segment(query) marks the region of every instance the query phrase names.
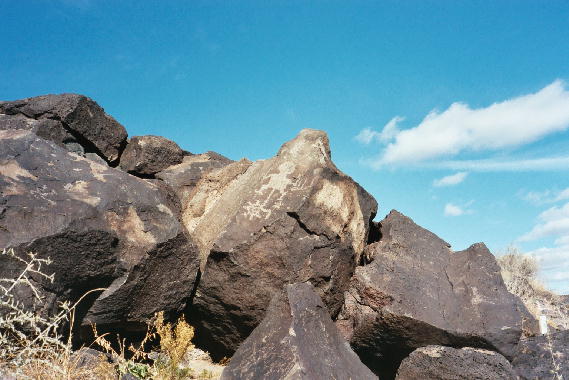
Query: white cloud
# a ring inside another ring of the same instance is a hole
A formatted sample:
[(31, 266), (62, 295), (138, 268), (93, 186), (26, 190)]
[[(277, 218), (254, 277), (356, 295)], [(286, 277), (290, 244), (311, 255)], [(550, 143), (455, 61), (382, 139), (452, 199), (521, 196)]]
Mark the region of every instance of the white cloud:
[(442, 178), (434, 180), (433, 182), (433, 186), (437, 187), (452, 186), (456, 185), (464, 181), (468, 174), (467, 172), (458, 172), (458, 173), (451, 175), (446, 176)]
[[(530, 231), (518, 239), (521, 241), (529, 241), (541, 239), (546, 237), (559, 236), (560, 238), (569, 235), (569, 202), (561, 207), (554, 206), (541, 213), (538, 218), (541, 221)], [(559, 239), (557, 243), (561, 242)]]
[(359, 134), (355, 136), (356, 141), (366, 145), (370, 144), (371, 142), (375, 140), (378, 142), (383, 143), (392, 140), (400, 131), (398, 128), (398, 124), (405, 119), (401, 117), (397, 116), (389, 121), (384, 127), (381, 132), (374, 131), (370, 128), (365, 128), (359, 132)]
[[(542, 278), (552, 290), (561, 293), (569, 293), (569, 201), (562, 206), (554, 206), (542, 212), (538, 217), (539, 221), (533, 229), (518, 239), (520, 241), (531, 241), (549, 237), (554, 239), (554, 247), (542, 247), (528, 253), (533, 255), (539, 260)], [(561, 190), (556, 196), (564, 196), (566, 192)]]
[(569, 294), (569, 245), (560, 245), (562, 246), (550, 247), (543, 247), (527, 253), (537, 258), (540, 266), (540, 277), (550, 289), (560, 294)]
[(447, 203), (445, 206), (444, 211), (444, 215), (447, 216), (459, 216), (464, 214), (466, 212), (462, 208), (458, 206), (451, 203)]
[(361, 130), (358, 135), (355, 136), (355, 140), (361, 143), (366, 145), (370, 144), (373, 140), (379, 138), (380, 134), (379, 132), (371, 130), (370, 128), (366, 128), (362, 130)]
[[(440, 112), (434, 110), (429, 113), (420, 124), (412, 128), (400, 131), (396, 128), (399, 121), (394, 121), (390, 128), (383, 131), (384, 141), (388, 140), (387, 135), (395, 140), (388, 144), (376, 165), (412, 163), (456, 154), (466, 151), (474, 151), (493, 150), (526, 144), (537, 140), (546, 135), (569, 128), (569, 93), (561, 80), (557, 80), (538, 92), (493, 104), (485, 108), (473, 109), (463, 103), (453, 103), (447, 110)], [(488, 168), (494, 165), (494, 170), (508, 168), (513, 171), (520, 167), (520, 162), (501, 163), (485, 162)], [(540, 162), (530, 160), (521, 164), (530, 167), (552, 165), (552, 162)], [(459, 162), (454, 165), (469, 165), (468, 161)], [(485, 163), (469, 161), (474, 165)], [(378, 134), (369, 139), (370, 143)]]

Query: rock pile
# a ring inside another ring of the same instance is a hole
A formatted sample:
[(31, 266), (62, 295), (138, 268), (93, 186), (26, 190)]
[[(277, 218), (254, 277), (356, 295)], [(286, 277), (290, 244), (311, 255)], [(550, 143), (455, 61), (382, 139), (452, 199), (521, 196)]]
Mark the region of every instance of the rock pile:
[[(298, 379), (353, 378), (409, 379), (421, 372), (421, 378), (510, 378), (510, 359), (520, 375), (533, 378), (527, 363), (544, 353), (539, 338), (524, 340), (518, 350), (525, 310), (517, 298), (507, 292), (494, 257), (482, 243), (456, 253), (442, 240), (394, 210), (380, 223), (372, 222), (378, 208), (374, 198), (333, 164), (326, 133), (304, 129), (271, 159), (233, 161), (216, 153), (190, 154), (162, 136), (136, 136), (127, 141), (126, 129), (88, 97), (65, 93), (0, 103), (0, 247), (13, 247), (19, 252), (33, 251), (52, 260), (53, 284), (37, 276), (31, 278), (49, 302), (41, 312), (50, 314), (58, 301), (75, 300), (90, 289), (103, 288), (83, 300), (75, 318), (85, 340), (89, 324), (96, 323), (100, 331), (141, 332), (155, 312), (164, 311), (172, 320), (183, 313), (196, 328), (196, 344), (218, 358), (234, 355), (222, 378), (293, 378)], [(6, 256), (0, 256), (0, 278), (14, 278), (21, 270), (21, 264)], [(33, 306), (33, 295), (20, 291), (19, 300)], [(455, 373), (466, 365), (470, 372)]]

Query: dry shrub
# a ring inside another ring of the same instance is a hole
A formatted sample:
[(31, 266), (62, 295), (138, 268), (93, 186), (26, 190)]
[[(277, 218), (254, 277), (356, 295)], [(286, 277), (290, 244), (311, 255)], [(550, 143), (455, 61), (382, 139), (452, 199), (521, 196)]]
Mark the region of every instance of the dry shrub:
[[(136, 345), (127, 345), (125, 340), (116, 335), (117, 344), (113, 345), (109, 338), (109, 334), (99, 334), (95, 325), (93, 329), (96, 344), (112, 357), (113, 362), (117, 363), (119, 374), (129, 373), (141, 379), (170, 380), (197, 379), (212, 379), (213, 375), (207, 370), (197, 373), (191, 368), (185, 367), (183, 362), (187, 355), (194, 347), (191, 341), (194, 336), (194, 329), (185, 320), (183, 316), (179, 318), (175, 324), (165, 322), (163, 312), (156, 314), (154, 322), (150, 325), (142, 342)], [(159, 340), (160, 349), (157, 353), (146, 351), (147, 343)]]
[[(111, 344), (108, 334), (99, 335), (94, 325), (95, 343), (108, 354), (87, 357), (79, 351), (73, 351), (71, 334), (76, 306), (89, 293), (104, 289), (93, 289), (75, 303), (65, 302), (60, 304), (57, 312), (51, 316), (42, 314), (41, 308), (46, 306), (36, 283), (32, 278), (53, 282), (54, 276), (45, 274), (45, 267), (50, 265), (51, 261), (30, 253), (25, 256), (17, 255), (13, 249), (3, 249), (0, 253), (22, 267), (21, 271), (14, 279), (0, 279), (0, 377), (9, 376), (24, 380), (115, 380), (128, 373), (140, 379), (172, 380), (193, 379), (213, 379), (212, 373), (205, 369), (198, 373), (182, 363), (186, 355), (194, 347), (191, 341), (194, 335), (194, 330), (182, 317), (174, 324), (165, 322), (163, 313), (158, 314), (142, 342), (135, 346), (117, 336), (117, 349)], [(31, 294), (34, 301), (32, 306), (20, 302), (14, 294), (26, 291)], [(159, 353), (151, 353), (145, 350), (151, 340), (159, 340), (160, 349)], [(63, 336), (62, 331), (66, 327), (70, 330)]]
[(71, 342), (71, 328), (65, 340), (61, 334), (61, 330), (66, 325), (72, 327), (75, 309), (81, 299), (74, 304), (66, 302), (60, 304), (58, 312), (52, 316), (44, 316), (39, 312), (32, 310), (14, 297), (16, 291), (30, 291), (36, 304), (41, 306), (44, 301), (36, 285), (31, 276), (53, 282), (53, 275), (44, 274), (44, 267), (51, 264), (50, 259), (42, 259), (31, 253), (24, 257), (17, 255), (13, 249), (3, 249), (1, 255), (20, 264), (23, 268), (19, 275), (13, 279), (0, 279), (0, 373), (10, 374), (18, 379), (37, 379), (70, 380), (111, 379), (109, 369), (102, 358), (99, 363), (96, 359), (91, 368), (81, 365), (81, 357), (73, 353)]
[(497, 258), (498, 263), (501, 268), (501, 273), (508, 290), (512, 293), (520, 297), (527, 309), (537, 318), (543, 313), (547, 316), (550, 324), (553, 328), (562, 329), (569, 329), (569, 307), (562, 300), (560, 296), (549, 290), (538, 280), (539, 264), (536, 258), (530, 255), (521, 253), (515, 246), (509, 246), (505, 253)]

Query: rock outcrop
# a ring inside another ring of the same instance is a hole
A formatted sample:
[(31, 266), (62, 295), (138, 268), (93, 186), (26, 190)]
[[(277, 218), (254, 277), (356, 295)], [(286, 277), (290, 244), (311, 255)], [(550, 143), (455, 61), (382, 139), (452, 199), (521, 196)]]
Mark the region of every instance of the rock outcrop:
[(94, 101), (84, 96), (75, 94), (63, 94), (59, 95), (46, 95), (8, 102), (0, 102), (0, 130), (24, 129), (33, 131), (38, 136), (54, 142), (70, 151), (80, 154), (89, 153), (95, 153), (111, 164), (115, 164), (126, 144), (127, 134), (125, 128), (109, 115)]
[(366, 243), (370, 221), (376, 213), (377, 205), (374, 199), (352, 179), (339, 171), (332, 162), (326, 133), (313, 130), (303, 130), (297, 137), (284, 145), (274, 158), (252, 162), (245, 160), (231, 163), (202, 177), (189, 197), (181, 200), (183, 205), (182, 220), (200, 248), (202, 275), (190, 312), (192, 324), (196, 327), (198, 340), (214, 357), (229, 356), (262, 320), (272, 296), (288, 283), (311, 281), (333, 317), (343, 305), (343, 294)]
[(124, 170), (134, 175), (144, 177), (152, 177), (157, 173), (173, 165), (176, 165), (182, 162), (184, 153), (180, 147), (174, 142), (163, 137), (157, 136), (147, 135), (145, 136), (136, 136), (131, 138), (128, 143), (121, 156), (119, 166)]
[(520, 378), (524, 380), (556, 380), (569, 378), (569, 330), (549, 332), (549, 335), (540, 335), (528, 337), (523, 337), (520, 342), (517, 353), (512, 363)]
[(184, 207), (185, 209), (193, 197), (196, 186), (202, 177), (214, 170), (221, 168), (233, 162), (233, 161), (221, 155), (214, 152), (207, 152), (202, 154), (190, 155), (184, 156), (182, 162), (176, 165), (171, 166), (157, 173), (155, 177), (161, 180), (171, 188), (173, 189), (179, 199), (184, 201)]
[(321, 300), (309, 283), (298, 283), (284, 286), (284, 292), (277, 293), (271, 302), (265, 318), (239, 348), (222, 374), (221, 380), (302, 379), (311, 380), (330, 379), (352, 379), (357, 380), (378, 379), (371, 371), (364, 366), (337, 330)]
[(404, 359), (398, 370), (396, 380), (458, 380), (462, 379), (475, 380), (516, 380), (517, 377), (511, 365), (506, 358), (495, 352), (481, 349), (469, 348), (458, 349), (440, 346), (426, 346), (413, 351), (410, 356)]
[[(75, 319), (88, 327), (90, 321), (110, 328), (145, 329), (145, 321), (156, 312), (164, 310), (168, 313), (181, 313), (192, 292), (198, 269), (197, 249), (176, 216), (180, 212), (169, 208), (167, 197), (160, 187), (121, 171), (69, 152), (29, 131), (21, 130), (0, 130), (0, 247), (13, 247), (21, 254), (31, 251), (44, 258), (49, 257), (53, 263), (44, 270), (55, 275), (53, 284), (33, 275), (31, 279), (39, 284), (51, 303), (68, 299), (75, 300), (90, 289), (105, 287), (106, 291), (93, 294), (81, 304)], [(21, 264), (3, 255), (0, 259), (0, 278), (11, 278), (21, 271)], [(22, 295), (22, 299), (31, 299), (31, 295)]]
[(357, 268), (346, 296), (345, 305), (336, 323), (347, 338), (364, 363), (378, 373), (394, 376), (398, 363), (416, 348), (429, 345), (466, 346), (485, 348), (498, 351), (508, 358), (512, 358), (521, 334), (521, 304), (518, 299), (507, 291), (494, 257), (483, 244), (475, 244), (466, 250), (458, 252), (451, 251), (448, 244), (432, 233), (416, 225), (412, 220), (393, 210), (381, 223), (381, 240), (366, 247), (364, 254), (371, 263)]

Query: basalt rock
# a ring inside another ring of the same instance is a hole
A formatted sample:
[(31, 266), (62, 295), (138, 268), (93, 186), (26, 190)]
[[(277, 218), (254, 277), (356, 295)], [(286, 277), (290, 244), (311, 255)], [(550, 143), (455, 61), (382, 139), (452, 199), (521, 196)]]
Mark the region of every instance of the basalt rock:
[(132, 174), (143, 177), (154, 176), (154, 174), (171, 166), (181, 163), (184, 154), (181, 148), (174, 142), (163, 137), (147, 135), (148, 136), (136, 136), (131, 138), (122, 154), (119, 165), (124, 170)]
[[(58, 301), (77, 299), (87, 291), (96, 288), (108, 288), (103, 292), (93, 293), (81, 303), (76, 316), (77, 325), (83, 324), (88, 331), (91, 321), (102, 328), (146, 329), (145, 323), (154, 313), (162, 310), (171, 315), (182, 312), (192, 292), (198, 270), (197, 249), (176, 216), (179, 211), (170, 208), (168, 198), (162, 189), (148, 181), (134, 177), (120, 170), (81, 157), (37, 136), (30, 131), (20, 130), (0, 131), (0, 247), (13, 247), (20, 256), (29, 251), (37, 253), (39, 257), (52, 259), (52, 264), (43, 270), (55, 277), (52, 283), (32, 274), (31, 278), (52, 306)], [(3, 254), (0, 258), (0, 278), (12, 278), (23, 270), (20, 263)], [(32, 294), (19, 294), (21, 300), (31, 303)]]
[(304, 379), (308, 380), (333, 379), (353, 379), (364, 380), (378, 379), (368, 368), (364, 366), (337, 330), (320, 298), (310, 284), (299, 283), (284, 286), (284, 292), (277, 293), (271, 302), (266, 316), (261, 323), (241, 345), (222, 374), (221, 380), (247, 379), (251, 380), (278, 379)]
[(340, 172), (331, 160), (327, 136), (321, 131), (303, 130), (297, 137), (284, 145), (274, 158), (252, 162), (243, 160), (226, 165), (203, 176), (187, 198), (182, 198), (182, 220), (200, 247), (202, 276), (189, 314), (196, 331), (197, 341), (216, 357), (229, 356), (262, 320), (272, 296), (288, 283), (311, 281), (333, 317), (337, 314), (343, 303), (343, 294), (366, 243), (370, 221), (376, 213), (377, 203), (368, 193), (349, 177)]
[(72, 94), (62, 94), (60, 95), (46, 95), (7, 102), (0, 102), (0, 130), (26, 129), (45, 139), (52, 141), (68, 150), (79, 154), (88, 153), (95, 153), (110, 163), (116, 163), (126, 143), (127, 133), (124, 127), (113, 118), (105, 113), (103, 108), (89, 98), (82, 95)]
[(547, 335), (540, 335), (523, 337), (520, 342), (517, 353), (512, 363), (520, 378), (524, 380), (553, 380), (569, 378), (569, 330), (559, 331), (554, 330)]
[(398, 370), (396, 380), (459, 380), (463, 379), (474, 380), (516, 380), (517, 377), (511, 365), (506, 358), (496, 352), (468, 347), (460, 349), (440, 346), (426, 346), (413, 351), (410, 356), (404, 359)]
[(439, 345), (459, 347), (469, 346), (494, 350), (511, 359), (514, 353), (521, 334), (521, 312), (523, 308), (519, 299), (507, 291), (494, 257), (483, 244), (476, 244), (464, 251), (452, 252), (448, 244), (432, 233), (416, 225), (412, 220), (393, 210), (380, 224), (381, 240), (366, 247), (364, 254), (369, 264), (357, 268), (346, 296), (345, 304), (337, 322), (338, 328), (342, 331), (364, 363), (377, 372), (392, 378), (401, 360), (417, 348), (429, 345)]

